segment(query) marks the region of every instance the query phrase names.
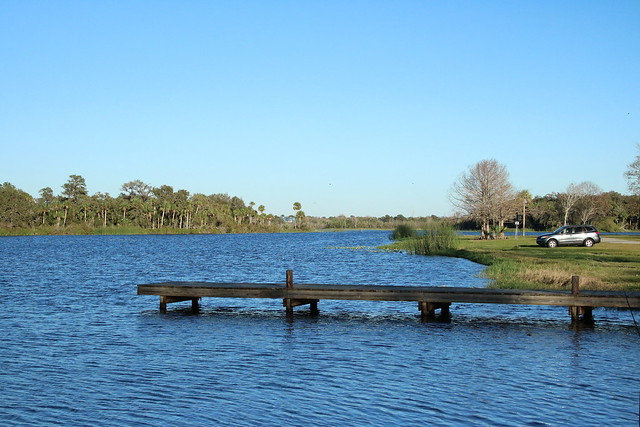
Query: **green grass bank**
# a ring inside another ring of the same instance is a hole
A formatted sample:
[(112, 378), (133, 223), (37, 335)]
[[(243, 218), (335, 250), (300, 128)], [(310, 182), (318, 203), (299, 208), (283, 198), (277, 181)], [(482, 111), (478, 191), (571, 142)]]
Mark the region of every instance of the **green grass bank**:
[[(488, 266), (483, 275), (491, 280), (490, 287), (514, 289), (563, 289), (570, 288), (571, 275), (581, 276), (581, 288), (596, 290), (617, 290), (640, 291), (640, 243), (640, 235), (635, 236), (615, 236), (615, 240), (608, 240), (604, 235), (603, 242), (591, 248), (579, 247), (560, 247), (552, 249), (538, 246), (535, 242), (535, 237), (519, 237), (517, 241), (514, 237), (504, 240), (481, 240), (471, 237), (459, 237), (456, 248), (440, 250), (431, 254), (464, 258)], [(414, 244), (410, 239), (404, 239), (386, 247), (388, 249), (410, 251)], [(630, 243), (622, 243), (617, 240), (622, 240)]]

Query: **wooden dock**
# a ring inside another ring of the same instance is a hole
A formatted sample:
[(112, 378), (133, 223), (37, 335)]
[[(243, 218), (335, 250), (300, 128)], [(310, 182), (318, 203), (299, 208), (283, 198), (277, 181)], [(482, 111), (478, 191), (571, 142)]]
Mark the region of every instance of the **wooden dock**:
[(461, 287), (388, 286), (366, 285), (297, 284), (293, 287), (293, 271), (287, 270), (285, 283), (222, 283), (200, 282), (169, 282), (138, 285), (137, 291), (138, 295), (156, 295), (160, 297), (160, 312), (166, 312), (167, 304), (182, 301), (191, 301), (194, 310), (198, 309), (199, 299), (205, 297), (232, 298), (256, 298), (281, 299), (288, 315), (293, 315), (293, 308), (297, 306), (309, 305), (312, 314), (318, 314), (318, 301), (324, 300), (412, 301), (416, 301), (423, 318), (435, 318), (436, 310), (440, 310), (440, 316), (449, 316), (451, 303), (496, 304), (512, 304), (562, 306), (568, 307), (572, 321), (583, 320), (592, 320), (592, 309), (596, 307), (640, 308), (640, 292), (590, 291), (580, 291), (579, 286), (579, 276), (572, 276), (572, 290), (517, 290)]

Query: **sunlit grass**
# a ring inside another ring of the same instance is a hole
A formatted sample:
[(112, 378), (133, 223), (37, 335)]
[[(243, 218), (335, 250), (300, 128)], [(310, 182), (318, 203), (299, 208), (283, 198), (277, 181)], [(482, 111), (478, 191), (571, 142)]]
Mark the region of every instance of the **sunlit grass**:
[[(581, 247), (560, 247), (552, 249), (538, 246), (535, 242), (535, 237), (522, 237), (503, 240), (478, 240), (474, 238), (464, 237), (459, 240), (458, 249), (442, 251), (438, 255), (461, 257), (488, 266), (483, 275), (491, 280), (490, 287), (503, 288), (553, 289), (567, 289), (573, 275), (581, 276), (581, 289), (606, 290), (640, 290), (640, 245), (620, 243), (610, 243), (605, 241), (591, 248)], [(404, 242), (390, 246), (395, 249), (410, 250)], [(640, 236), (624, 236), (628, 240), (640, 241)]]

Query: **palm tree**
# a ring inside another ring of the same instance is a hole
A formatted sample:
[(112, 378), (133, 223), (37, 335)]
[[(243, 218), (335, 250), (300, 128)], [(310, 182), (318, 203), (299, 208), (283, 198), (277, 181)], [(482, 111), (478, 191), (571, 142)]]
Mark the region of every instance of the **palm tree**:
[(302, 206), (300, 202), (295, 202), (293, 205), (293, 210), (296, 211), (296, 214), (294, 222), (294, 229), (297, 228), (298, 222), (302, 225), (302, 222), (305, 216), (305, 213), (301, 210)]
[(40, 190), (40, 198), (38, 201), (40, 205), (42, 213), (42, 225), (45, 225), (46, 221), (46, 215), (49, 211), (55, 200), (55, 198), (53, 194), (53, 190), (49, 187), (45, 187)]
[(249, 204), (249, 209), (247, 213), (249, 217), (249, 223), (251, 226), (253, 222), (253, 218), (256, 212), (254, 209), (255, 203), (256, 202), (251, 201)]

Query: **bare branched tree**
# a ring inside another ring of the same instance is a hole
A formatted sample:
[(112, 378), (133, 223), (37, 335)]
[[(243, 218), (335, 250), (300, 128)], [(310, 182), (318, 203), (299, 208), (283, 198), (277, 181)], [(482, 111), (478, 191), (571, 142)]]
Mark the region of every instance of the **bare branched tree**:
[[(629, 164), (625, 173), (626, 179), (627, 177), (628, 187), (631, 192), (636, 195), (640, 195), (640, 155), (637, 155), (635, 161)], [(638, 144), (637, 147), (640, 152), (640, 144)]]
[(603, 192), (597, 185), (591, 182), (584, 182), (580, 184), (581, 188), (582, 196), (576, 205), (575, 209), (581, 224), (586, 224), (598, 213), (603, 209), (599, 202), (599, 195)]
[(462, 174), (452, 187), (450, 197), (453, 204), (464, 212), (471, 218), (481, 223), (481, 235), (484, 240), (497, 234), (502, 234), (504, 230), (504, 221), (514, 214), (515, 191), (509, 181), (509, 175), (506, 167), (492, 159), (482, 161), (470, 167), (467, 173)]
[(571, 212), (577, 209), (579, 202), (582, 201), (579, 215), (580, 215), (583, 224), (593, 213), (586, 212), (585, 209), (590, 209), (589, 204), (585, 199), (591, 196), (596, 196), (601, 193), (600, 187), (589, 181), (578, 184), (570, 184), (564, 193), (558, 193), (556, 196), (562, 208), (564, 216), (563, 224), (567, 225)]
[(581, 196), (577, 187), (574, 183), (569, 184), (569, 185), (564, 193), (558, 193), (557, 196), (558, 201), (562, 209), (564, 214), (563, 225), (567, 225), (569, 215), (574, 206), (580, 198)]

